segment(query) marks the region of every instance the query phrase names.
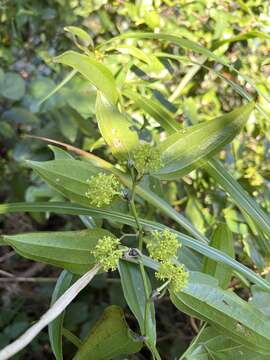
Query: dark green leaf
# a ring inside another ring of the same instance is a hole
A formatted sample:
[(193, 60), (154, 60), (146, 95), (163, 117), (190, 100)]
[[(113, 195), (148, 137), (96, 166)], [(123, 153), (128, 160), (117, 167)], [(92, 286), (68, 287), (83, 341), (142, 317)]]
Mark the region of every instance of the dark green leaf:
[(109, 306), (104, 312), (101, 318), (94, 326), (89, 333), (73, 359), (76, 360), (110, 360), (120, 355), (126, 355), (139, 352), (142, 346), (142, 342), (137, 339), (134, 333), (129, 329), (124, 317), (124, 314), (121, 308), (117, 306)]
[(65, 196), (70, 200), (84, 205), (88, 205), (89, 201), (85, 195), (89, 188), (87, 181), (92, 175), (97, 175), (100, 171), (89, 163), (77, 160), (69, 159), (62, 159), (58, 160), (54, 160), (45, 162), (40, 162), (28, 161), (27, 164), (33, 169), (51, 186)]
[[(136, 318), (139, 324), (140, 328), (142, 334), (144, 334), (145, 328), (145, 310), (147, 301), (151, 301), (149, 299), (151, 292), (151, 283), (147, 277), (148, 287), (148, 295), (145, 292), (142, 275), (139, 267), (137, 264), (129, 263), (124, 261), (120, 261), (118, 267), (121, 279), (122, 286), (125, 298), (129, 307)], [(156, 344), (156, 332), (155, 311), (154, 306), (152, 301), (150, 307), (150, 312), (148, 313), (149, 319), (147, 319), (147, 331), (146, 336), (148, 337), (150, 344)]]
[[(211, 241), (209, 245), (221, 251), (234, 258), (234, 250), (232, 233), (226, 224), (219, 224), (213, 233)], [(231, 279), (232, 273), (231, 268), (223, 264), (214, 261), (207, 258), (205, 258), (203, 269), (203, 273), (204, 272), (216, 278), (219, 282), (219, 286), (224, 289), (226, 289)]]
[(22, 256), (32, 260), (45, 263), (65, 269), (77, 274), (81, 274), (87, 271), (95, 264), (95, 260), (90, 252), (96, 245), (99, 239), (105, 236), (112, 235), (109, 231), (95, 228), (79, 231), (51, 232), (29, 233), (17, 235), (3, 235), (4, 242), (14, 248), (15, 251)]
[(191, 309), (191, 315), (208, 322), (217, 328), (221, 332), (236, 341), (244, 345), (250, 349), (262, 353), (270, 352), (270, 321), (267, 321), (261, 312), (252, 305), (243, 300), (231, 291), (222, 289), (217, 286), (217, 282), (210, 276), (200, 273), (190, 273), (190, 275), (187, 287), (177, 294), (171, 293), (171, 300), (179, 310), (189, 313), (188, 309)]

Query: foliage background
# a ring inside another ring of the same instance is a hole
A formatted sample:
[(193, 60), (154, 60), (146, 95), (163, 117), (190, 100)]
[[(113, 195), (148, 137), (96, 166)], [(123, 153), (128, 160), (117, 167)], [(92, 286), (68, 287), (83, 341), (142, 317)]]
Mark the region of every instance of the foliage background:
[[(177, 34), (211, 48), (218, 42), (239, 34), (253, 31), (270, 32), (269, 5), (263, 0), (237, 1), (119, 1), (66, 1), (22, 1), (0, 1), (0, 107), (1, 111), (0, 126), (0, 202), (56, 200), (60, 197), (25, 166), (24, 159), (43, 160), (52, 158), (52, 153), (45, 144), (22, 137), (28, 133), (63, 140), (106, 157), (110, 156), (100, 142), (94, 113), (95, 89), (80, 77), (76, 77), (43, 105), (37, 103), (67, 75), (67, 69), (51, 61), (52, 57), (76, 46), (63, 29), (70, 25), (80, 26), (90, 34), (95, 44), (127, 30), (162, 31)], [(180, 212), (185, 214), (199, 230), (208, 235), (216, 221), (225, 221), (233, 232), (237, 246), (236, 254), (239, 261), (260, 271), (266, 271), (267, 266), (246, 220), (221, 189), (217, 187), (204, 171), (197, 170), (176, 183), (172, 182), (163, 188), (162, 195)], [(1, 248), (0, 260), (1, 264), (0, 281), (2, 310), (0, 316), (0, 348), (23, 332), (29, 324), (48, 308), (55, 279), (60, 272), (54, 268), (33, 263)], [(179, 91), (179, 84), (192, 67), (184, 63), (167, 65), (167, 71), (161, 74), (161, 79), (152, 83), (153, 94), (160, 99), (169, 99), (174, 105), (173, 110), (179, 122), (189, 124), (194, 121), (208, 120), (240, 105), (243, 101), (225, 82), (220, 80), (214, 72), (202, 68)], [(251, 119), (240, 136), (220, 154), (226, 165), (246, 190), (269, 212), (270, 208), (269, 127), (267, 120), (256, 112), (256, 118)], [(66, 327), (83, 337), (108, 304), (125, 305), (119, 295), (121, 288), (117, 278), (100, 276), (94, 282), (68, 309), (65, 321)], [(255, 81), (261, 91), (266, 94), (269, 87), (270, 66), (269, 57), (269, 41), (256, 37), (223, 45), (219, 50), (221, 56), (224, 52), (235, 67)], [(171, 359), (183, 351), (197, 332), (198, 326), (195, 321), (176, 311), (166, 296), (158, 305), (159, 346), (164, 359)], [(37, 214), (11, 215), (0, 218), (1, 231), (5, 234), (38, 230), (67, 230), (84, 228), (83, 223), (73, 217)], [(53, 358), (49, 348), (47, 335), (44, 331), (19, 358), (45, 359)], [(133, 73), (129, 83), (134, 84), (137, 76), (150, 80), (160, 71), (152, 66), (143, 65), (134, 58)], [(153, 137), (158, 130), (150, 118), (146, 118), (134, 107), (127, 107), (135, 119), (146, 124), (144, 138)], [(148, 55), (164, 50), (158, 42), (140, 41), (140, 48)], [(114, 73), (125, 63), (125, 56), (116, 53), (113, 63), (109, 64)], [(239, 83), (253, 96), (252, 88), (222, 68), (222, 75)], [(37, 278), (34, 283), (7, 281), (11, 273), (19, 277)], [(244, 298), (251, 296), (240, 282), (235, 286)], [(145, 217), (151, 217), (155, 209), (142, 207), (141, 211)], [(264, 99), (260, 97), (258, 101), (270, 116), (270, 111)], [(147, 359), (149, 355), (145, 350), (133, 359)], [(73, 346), (65, 342), (66, 355), (74, 352)], [(170, 53), (181, 55), (181, 50), (171, 45)], [(134, 319), (128, 314), (129, 323), (136, 327)], [(169, 221), (158, 215), (164, 223)], [(217, 64), (213, 70), (220, 70)]]

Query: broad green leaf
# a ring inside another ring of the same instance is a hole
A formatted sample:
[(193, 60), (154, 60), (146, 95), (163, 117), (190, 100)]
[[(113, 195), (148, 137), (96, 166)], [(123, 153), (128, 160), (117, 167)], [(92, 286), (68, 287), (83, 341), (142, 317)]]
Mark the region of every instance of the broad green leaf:
[(83, 343), (74, 357), (73, 360), (110, 360), (120, 355), (127, 355), (139, 352), (142, 347), (142, 342), (138, 340), (133, 332), (129, 328), (125, 320), (123, 311), (120, 307), (112, 305), (106, 308), (102, 316), (90, 331)]
[(164, 180), (177, 179), (193, 170), (195, 168), (202, 165), (210, 158), (233, 139), (239, 132), (254, 108), (254, 103), (252, 102), (218, 118), (213, 120), (189, 127), (171, 135), (163, 142), (159, 146), (162, 156), (164, 166), (158, 171), (154, 175)]
[(114, 156), (120, 159), (127, 159), (132, 151), (137, 146), (139, 141), (138, 134), (134, 125), (128, 118), (127, 116), (119, 112), (118, 108), (107, 101), (105, 97), (98, 93), (96, 103), (96, 115), (99, 127), (101, 134), (105, 141), (109, 146)]
[[(214, 230), (211, 241), (209, 245), (221, 251), (234, 258), (234, 253), (233, 238), (232, 234), (230, 230), (226, 224), (219, 224), (217, 228)], [(205, 258), (203, 268), (203, 272), (212, 276), (219, 280), (219, 286), (225, 290), (228, 286), (231, 279), (232, 273), (231, 268), (223, 264), (214, 261), (207, 258)]]
[[(270, 320), (270, 310), (269, 306), (270, 300), (270, 296), (269, 292), (266, 291), (257, 285), (253, 285), (251, 288), (251, 293), (252, 293), (250, 301), (265, 317), (268, 320)], [(266, 276), (266, 277), (269, 282), (269, 272)]]
[[(134, 217), (126, 214), (114, 211), (81, 206), (77, 204), (59, 202), (39, 203), (13, 203), (0, 205), (0, 214), (14, 213), (19, 212), (52, 212), (60, 214), (81, 215), (87, 215), (99, 219), (106, 219), (128, 225), (133, 226), (137, 226)], [(218, 262), (228, 265), (248, 279), (252, 282), (260, 286), (267, 291), (270, 291), (270, 284), (253, 271), (217, 249), (213, 248), (202, 242), (199, 242), (195, 239), (171, 228), (166, 227), (162, 224), (143, 219), (139, 220), (145, 230), (156, 230), (161, 231), (167, 228), (176, 234), (182, 245), (194, 250), (194, 251), (210, 258), (217, 262)]]
[(12, 247), (20, 255), (29, 259), (45, 263), (68, 270), (76, 274), (81, 274), (87, 271), (95, 264), (95, 260), (90, 252), (96, 245), (99, 239), (105, 236), (112, 235), (108, 230), (94, 228), (80, 231), (50, 232), (28, 233), (17, 235), (3, 235), (2, 238), (6, 244)]
[(96, 60), (91, 56), (84, 55), (73, 51), (68, 51), (54, 59), (55, 62), (64, 64), (71, 67), (76, 70), (80, 73), (93, 85), (102, 92), (105, 97), (114, 105), (117, 101), (118, 97), (118, 93), (116, 87), (115, 81), (113, 76), (109, 69), (104, 65)]
[[(250, 349), (262, 353), (270, 352), (270, 321), (267, 321), (261, 312), (255, 308), (252, 304), (248, 303), (229, 290), (224, 290), (219, 287), (212, 277), (201, 273), (192, 273), (191, 271), (187, 287), (180, 292), (170, 294), (172, 301), (179, 310), (186, 311), (187, 308), (191, 309), (194, 316), (194, 311), (197, 317), (212, 324), (219, 331), (236, 341), (244, 345)], [(183, 303), (184, 309), (181, 308)]]
[[(48, 329), (50, 342), (53, 352), (55, 356), (56, 360), (63, 360), (62, 343), (62, 333), (64, 316), (64, 312), (48, 325)], [(73, 278), (73, 274), (69, 273), (68, 271), (64, 270), (60, 275), (57, 281), (53, 292), (51, 301), (51, 305), (68, 289), (71, 284)]]
[[(139, 323), (141, 333), (144, 334), (145, 324), (145, 310), (146, 304), (150, 296), (151, 292), (151, 284), (148, 278), (147, 279), (149, 289), (148, 294), (146, 294), (144, 288), (142, 275), (140, 270), (139, 265), (123, 261), (119, 261), (118, 269), (120, 274), (122, 286), (125, 298), (130, 309)], [(146, 335), (148, 338), (149, 343), (155, 345), (156, 341), (156, 331), (155, 310), (153, 302), (151, 302), (150, 307), (150, 312), (148, 313), (149, 319), (147, 319), (147, 331)]]
[(176, 131), (181, 130), (181, 126), (175, 119), (172, 113), (169, 111), (157, 101), (152, 99), (146, 98), (135, 92), (131, 90), (125, 90), (122, 94), (132, 100), (138, 107), (146, 112), (162, 126), (162, 128), (170, 134), (174, 133)]
[(205, 328), (191, 344), (189, 348), (185, 353), (184, 357), (182, 357), (178, 360), (234, 360), (266, 360), (269, 358), (269, 354), (265, 355), (260, 354), (248, 349), (244, 346), (236, 342), (232, 339), (228, 337), (221, 333), (217, 333), (217, 330), (213, 327), (209, 327)]
[(89, 189), (87, 181), (90, 177), (98, 174), (101, 171), (90, 164), (82, 161), (70, 159), (62, 159), (56, 160), (41, 162), (27, 161), (28, 166), (35, 170), (47, 183), (66, 197), (70, 200), (84, 205), (88, 205), (89, 201), (85, 194)]
[[(261, 230), (270, 238), (270, 220), (269, 216), (265, 213), (257, 203), (241, 186), (230, 174), (224, 167), (217, 159), (213, 159), (204, 166), (205, 169), (216, 181), (232, 198), (238, 207), (246, 212), (252, 219)], [(263, 243), (268, 249), (268, 254), (270, 254), (270, 245), (269, 241)]]
[(0, 83), (0, 95), (4, 96), (4, 97), (14, 101), (17, 100), (21, 99), (24, 95), (25, 91), (25, 84), (23, 78), (19, 75), (15, 73), (9, 72), (4, 75), (4, 77)]

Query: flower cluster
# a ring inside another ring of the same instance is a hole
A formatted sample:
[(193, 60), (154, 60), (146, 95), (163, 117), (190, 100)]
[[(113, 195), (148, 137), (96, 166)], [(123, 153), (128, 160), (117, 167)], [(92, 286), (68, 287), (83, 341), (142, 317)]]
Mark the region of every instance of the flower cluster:
[(115, 196), (120, 195), (121, 185), (116, 177), (112, 174), (99, 173), (98, 175), (94, 176), (87, 180), (89, 188), (85, 195), (90, 201), (90, 205), (97, 207), (105, 206), (110, 204)]
[(175, 265), (168, 261), (164, 262), (162, 262), (160, 266), (159, 272), (156, 273), (156, 278), (160, 280), (169, 280), (171, 289), (173, 292), (177, 292), (186, 287), (188, 280), (188, 273), (185, 269), (183, 265)]
[(151, 257), (161, 262), (169, 260), (176, 255), (178, 248), (181, 246), (177, 239), (176, 235), (168, 230), (169, 229), (165, 229), (165, 230), (161, 232), (159, 231), (153, 231), (152, 233), (154, 240), (155, 241), (152, 241), (147, 244), (147, 248)]
[(111, 236), (104, 236), (103, 238), (99, 239), (97, 245), (96, 245), (94, 250), (91, 251), (91, 253), (95, 258), (97, 262), (101, 265), (104, 271), (107, 271), (112, 270), (112, 271), (116, 270), (119, 259), (122, 257), (123, 252), (124, 251), (119, 249), (120, 241), (120, 240)]
[(141, 175), (147, 174), (158, 170), (162, 165), (161, 155), (160, 151), (156, 148), (145, 142), (141, 142), (139, 146), (135, 149), (133, 156), (134, 165), (138, 173)]
[(153, 238), (154, 236), (154, 241), (148, 243), (147, 248), (151, 257), (159, 261), (160, 263), (160, 267), (159, 271), (155, 274), (156, 278), (160, 280), (165, 280), (169, 281), (170, 285), (172, 291), (177, 292), (184, 288), (187, 284), (188, 278), (188, 273), (185, 269), (183, 265), (176, 265), (172, 262), (177, 259), (176, 258), (177, 251), (180, 245), (175, 234), (166, 229), (162, 232), (156, 231), (152, 232)]

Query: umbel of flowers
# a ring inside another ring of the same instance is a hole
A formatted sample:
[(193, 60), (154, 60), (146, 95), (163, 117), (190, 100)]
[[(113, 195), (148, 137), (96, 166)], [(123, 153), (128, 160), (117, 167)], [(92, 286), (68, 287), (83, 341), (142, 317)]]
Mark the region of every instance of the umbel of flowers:
[(149, 252), (150, 257), (160, 262), (160, 267), (159, 271), (155, 273), (156, 278), (163, 281), (168, 281), (171, 291), (177, 292), (184, 288), (187, 284), (188, 280), (188, 273), (185, 269), (183, 265), (177, 265), (173, 262), (176, 260), (177, 250), (181, 246), (177, 239), (176, 235), (168, 230), (166, 229), (163, 231), (152, 231), (153, 240), (147, 244), (147, 248)]
[(108, 205), (112, 202), (115, 197), (121, 195), (121, 185), (115, 175), (111, 174), (99, 173), (99, 174), (91, 177), (87, 181), (89, 188), (85, 195), (89, 200), (91, 206), (102, 207)]
[(99, 239), (97, 245), (96, 245), (94, 250), (91, 251), (91, 254), (95, 257), (96, 261), (100, 264), (103, 270), (107, 272), (107, 271), (111, 270), (112, 271), (116, 270), (119, 259), (121, 258), (124, 250), (119, 249), (120, 241), (119, 239), (112, 236), (104, 236), (103, 238)]

